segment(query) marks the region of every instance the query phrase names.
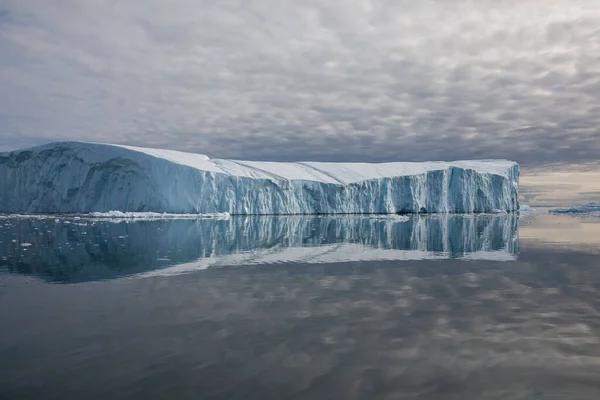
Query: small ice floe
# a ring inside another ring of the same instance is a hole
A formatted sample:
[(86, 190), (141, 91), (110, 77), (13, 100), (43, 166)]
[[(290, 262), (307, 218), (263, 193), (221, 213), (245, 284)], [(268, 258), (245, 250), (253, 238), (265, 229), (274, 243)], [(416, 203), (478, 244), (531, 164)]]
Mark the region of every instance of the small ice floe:
[(168, 213), (146, 212), (131, 212), (110, 211), (106, 212), (95, 212), (83, 215), (86, 218), (90, 218), (94, 220), (102, 220), (102, 219), (119, 221), (124, 220), (136, 220), (140, 221), (147, 220), (182, 219), (229, 219), (230, 215), (228, 212), (203, 214), (186, 214)]

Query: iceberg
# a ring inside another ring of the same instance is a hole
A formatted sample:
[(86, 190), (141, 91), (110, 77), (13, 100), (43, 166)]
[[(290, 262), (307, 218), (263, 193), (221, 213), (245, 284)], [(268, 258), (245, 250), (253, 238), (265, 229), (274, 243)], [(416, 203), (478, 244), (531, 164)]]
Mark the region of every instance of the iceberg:
[(531, 206), (527, 205), (525, 205), (521, 204), (519, 210), (521, 212), (534, 212), (534, 210)]
[(567, 208), (556, 208), (548, 210), (552, 214), (583, 214), (594, 213), (592, 214), (600, 213), (600, 203), (595, 202), (591, 202), (584, 206), (574, 206)]
[(212, 159), (204, 155), (174, 151), (118, 145), (78, 142), (57, 142), (28, 149), (0, 154), (0, 213), (52, 213), (135, 212), (250, 215), (287, 214), (377, 214), (509, 212), (519, 210), (518, 193), (519, 166), (514, 162), (503, 160), (440, 162), (341, 163), (307, 162), (282, 163)]

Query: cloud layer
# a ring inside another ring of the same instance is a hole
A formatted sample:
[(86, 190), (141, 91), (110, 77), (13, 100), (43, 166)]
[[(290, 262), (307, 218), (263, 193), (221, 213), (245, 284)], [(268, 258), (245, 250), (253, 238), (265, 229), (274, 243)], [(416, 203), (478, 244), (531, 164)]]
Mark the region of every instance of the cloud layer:
[(595, 0), (559, 1), (507, 0), (497, 1), (299, 0), (210, 1), (202, 0), (77, 1), (0, 0), (0, 149), (20, 147), (43, 141), (73, 139), (152, 146), (203, 152), (211, 156), (254, 159), (376, 161), (507, 157), (526, 165), (593, 160), (600, 154), (600, 8)]

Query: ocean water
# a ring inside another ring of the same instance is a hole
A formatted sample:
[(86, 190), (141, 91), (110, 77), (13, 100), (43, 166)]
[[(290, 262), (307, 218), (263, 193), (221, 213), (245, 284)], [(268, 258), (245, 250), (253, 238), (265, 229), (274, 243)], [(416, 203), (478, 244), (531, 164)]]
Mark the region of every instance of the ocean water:
[(0, 218), (0, 399), (526, 399), (537, 398), (600, 399), (600, 219), (551, 215), (540, 209), (525, 215), (374, 217), (267, 217), (166, 221), (90, 220), (70, 218)]

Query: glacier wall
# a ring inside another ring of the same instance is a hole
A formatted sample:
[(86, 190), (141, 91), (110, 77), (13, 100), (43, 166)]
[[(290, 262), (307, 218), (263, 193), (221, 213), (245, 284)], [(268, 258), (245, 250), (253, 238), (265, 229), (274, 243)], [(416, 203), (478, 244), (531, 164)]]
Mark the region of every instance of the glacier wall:
[(348, 163), (279, 163), (212, 160), (202, 155), (163, 150), (78, 142), (59, 142), (24, 150), (0, 154), (0, 213), (76, 213), (119, 211), (148, 211), (178, 213), (285, 214), (390, 213), (471, 213), (518, 210), (518, 190), (519, 168), (516, 163), (501, 160), (421, 163), (354, 164)]

